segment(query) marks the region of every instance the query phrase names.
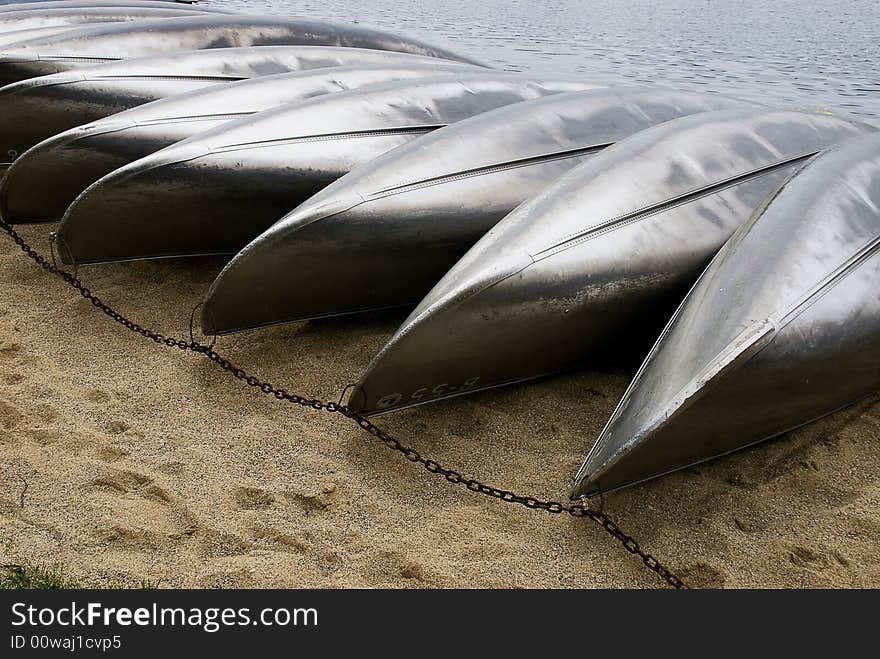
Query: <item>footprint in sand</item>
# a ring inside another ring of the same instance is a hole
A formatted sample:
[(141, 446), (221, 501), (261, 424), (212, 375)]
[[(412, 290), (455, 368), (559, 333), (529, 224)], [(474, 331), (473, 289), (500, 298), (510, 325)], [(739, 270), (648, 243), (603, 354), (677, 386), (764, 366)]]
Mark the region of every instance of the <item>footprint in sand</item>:
[(25, 380), (25, 376), (19, 373), (13, 372), (1, 374), (0, 377), (0, 382), (5, 385), (12, 386), (19, 384)]
[(110, 463), (115, 462), (130, 454), (128, 451), (120, 447), (110, 444), (102, 445), (96, 450), (95, 455), (101, 461)]
[[(382, 551), (375, 556), (380, 566), (387, 566), (388, 570), (395, 576), (407, 581), (425, 583), (428, 581), (425, 568), (420, 562), (411, 559), (401, 552), (397, 551)], [(393, 577), (388, 572), (384, 572), (384, 578)]]
[(268, 545), (267, 549), (289, 553), (307, 553), (311, 548), (307, 538), (303, 539), (298, 538), (271, 527), (265, 526), (255, 526), (253, 533), (253, 539), (263, 545)]
[(238, 487), (232, 490), (233, 498), (237, 507), (242, 510), (264, 510), (270, 507), (275, 501), (274, 496), (268, 492), (257, 488), (247, 487)]
[(150, 476), (130, 470), (110, 468), (84, 486), (93, 496), (94, 511), (99, 516), (97, 538), (98, 543), (109, 543), (120, 549), (140, 551), (151, 551), (168, 548), (168, 540), (177, 540), (194, 535), (199, 527), (185, 506)]
[(792, 564), (800, 568), (816, 573), (820, 573), (831, 568), (850, 566), (850, 561), (837, 552), (826, 548), (809, 547), (795, 544), (783, 545), (783, 551)]
[(754, 533), (766, 530), (767, 524), (765, 520), (756, 517), (736, 516), (733, 519), (735, 527), (740, 531), (746, 533)]
[(20, 424), (20, 423), (24, 418), (24, 416), (20, 410), (14, 406), (4, 401), (0, 401), (0, 428), (7, 430), (11, 430)]
[(413, 579), (421, 582), (425, 582), (424, 569), (422, 565), (413, 561), (406, 561), (401, 564), (399, 570), (400, 576), (406, 579)]
[(158, 469), (165, 474), (178, 477), (184, 475), (185, 471), (184, 467), (185, 467), (184, 463), (179, 461), (168, 461), (170, 462), (165, 462), (159, 465)]
[(115, 420), (107, 423), (107, 429), (109, 433), (114, 434), (122, 434), (129, 430), (130, 426), (121, 421)]
[(122, 470), (115, 470), (92, 481), (90, 485), (94, 488), (108, 490), (126, 494), (133, 493), (146, 498), (166, 503), (170, 503), (172, 499), (164, 489), (154, 483), (152, 478), (132, 471)]
[(728, 577), (727, 573), (721, 569), (699, 560), (697, 563), (687, 567), (680, 571), (680, 576), (689, 586), (699, 588), (719, 589), (724, 587)]
[(293, 490), (284, 491), (283, 495), (284, 499), (288, 502), (296, 505), (301, 508), (306, 515), (318, 512), (324, 511), (337, 501), (337, 488), (335, 483), (328, 483), (323, 486), (320, 492), (314, 493), (310, 493)]
[(239, 556), (247, 553), (252, 547), (252, 543), (238, 534), (210, 529), (204, 529), (199, 535), (199, 543), (201, 555), (209, 559), (223, 558), (233, 556)]
[(42, 446), (46, 446), (57, 443), (58, 441), (62, 439), (62, 433), (56, 429), (46, 428), (28, 428), (24, 430), (24, 434), (31, 440)]
[(60, 415), (59, 411), (53, 406), (45, 404), (39, 404), (34, 407), (33, 410), (35, 414), (42, 424), (47, 425), (59, 420)]
[(16, 357), (20, 354), (22, 350), (21, 346), (18, 342), (10, 341), (7, 339), (0, 338), (0, 359), (11, 359)]
[(108, 402), (111, 398), (110, 394), (107, 393), (98, 389), (90, 389), (86, 394), (86, 398), (90, 401), (96, 403), (104, 403)]

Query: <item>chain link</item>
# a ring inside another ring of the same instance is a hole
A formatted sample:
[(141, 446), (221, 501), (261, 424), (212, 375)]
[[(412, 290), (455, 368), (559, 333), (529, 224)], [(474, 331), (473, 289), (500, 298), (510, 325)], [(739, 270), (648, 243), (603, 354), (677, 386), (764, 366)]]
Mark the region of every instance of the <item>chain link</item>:
[(189, 341), (173, 338), (141, 326), (111, 308), (87, 288), (78, 277), (61, 269), (38, 253), (8, 224), (0, 218), (0, 227), (21, 248), (24, 253), (46, 271), (60, 277), (76, 290), (95, 307), (121, 325), (160, 345), (201, 354), (236, 378), (268, 395), (307, 408), (341, 415), (355, 422), (360, 428), (409, 461), (420, 465), (430, 473), (442, 476), (451, 484), (465, 486), (468, 490), (502, 501), (553, 514), (566, 513), (573, 517), (585, 517), (595, 522), (620, 543), (626, 551), (639, 557), (645, 566), (675, 589), (687, 588), (684, 582), (649, 553), (642, 549), (637, 541), (623, 531), (606, 512), (593, 510), (583, 503), (561, 503), (518, 494), (486, 484), (477, 479), (464, 477), (460, 472), (445, 467), (437, 461), (423, 456), (416, 450), (403, 444), (362, 415), (341, 403), (322, 401), (292, 393), (250, 374), (214, 350), (213, 345), (205, 345), (193, 339)]

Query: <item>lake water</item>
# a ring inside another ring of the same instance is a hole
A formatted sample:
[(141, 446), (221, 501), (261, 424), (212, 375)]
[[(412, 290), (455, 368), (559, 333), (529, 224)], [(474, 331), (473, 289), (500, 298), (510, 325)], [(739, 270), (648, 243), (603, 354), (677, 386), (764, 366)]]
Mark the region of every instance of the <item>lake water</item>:
[(205, 0), (201, 3), (250, 11), (355, 22), (412, 35), (453, 49), (500, 68), (551, 74), (576, 74), (601, 84), (653, 83), (734, 95), (782, 107), (829, 110), (880, 124), (880, 8), (876, 0), (840, 0), (833, 2), (802, 0), (551, 0), (540, 3), (524, 0), (364, 0), (352, 3), (339, 0), (304, 1), (284, 0)]

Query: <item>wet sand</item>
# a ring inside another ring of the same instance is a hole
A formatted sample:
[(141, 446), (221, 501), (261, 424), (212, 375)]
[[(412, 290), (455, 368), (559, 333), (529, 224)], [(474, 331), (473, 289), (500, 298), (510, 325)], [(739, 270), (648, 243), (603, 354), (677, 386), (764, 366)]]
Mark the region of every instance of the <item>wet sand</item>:
[[(120, 327), (25, 258), (5, 235), (0, 235), (0, 277), (4, 283), (4, 302), (0, 307), (0, 560), (64, 564), (67, 576), (95, 585), (147, 580), (165, 587), (659, 587), (663, 584), (591, 522), (535, 512), (479, 497), (407, 463), (343, 418), (294, 407), (256, 392), (196, 355), (161, 347)], [(623, 528), (693, 585), (723, 587), (880, 587), (880, 402), (876, 397), (769, 443), (607, 497), (606, 507)], [(467, 397), (380, 418), (379, 424), (424, 453), (464, 473), (517, 492), (558, 499), (566, 496), (570, 479), (628, 383), (632, 367), (608, 367)], [(397, 312), (292, 325), (221, 338), (217, 349), (247, 369), (296, 393), (336, 400), (406, 315)], [(188, 337), (189, 314), (222, 264), (203, 260), (85, 267), (80, 273), (88, 286), (136, 322), (176, 336)], [(25, 228), (23, 235), (47, 252), (49, 226)]]

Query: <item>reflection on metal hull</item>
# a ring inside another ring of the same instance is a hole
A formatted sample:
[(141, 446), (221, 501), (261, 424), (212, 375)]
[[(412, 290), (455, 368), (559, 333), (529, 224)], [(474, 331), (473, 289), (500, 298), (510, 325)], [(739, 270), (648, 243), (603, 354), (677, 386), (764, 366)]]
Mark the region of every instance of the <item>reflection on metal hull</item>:
[(453, 53), (415, 40), (357, 26), (302, 18), (292, 19), (230, 15), (206, 15), (137, 22), (131, 25), (115, 25), (74, 31), (57, 38), (25, 42), (0, 52), (0, 84), (6, 84), (34, 77), (91, 66), (106, 61), (158, 55), (171, 52), (232, 47), (275, 45), (309, 45), (354, 47), (393, 51), (460, 61), (470, 61)]
[(651, 478), (762, 441), (834, 411), (880, 389), (880, 301), (877, 284), (880, 279), (880, 135), (853, 139), (820, 156), (785, 184), (775, 197), (733, 236), (691, 289), (637, 374), (577, 475), (574, 494), (592, 495)]
[[(9, 13), (38, 10), (43, 11), (65, 9), (109, 7), (165, 7), (178, 5), (185, 10), (198, 8), (183, 0), (55, 0), (51, 1), (35, 0), (0, 0), (0, 15)], [(201, 11), (225, 13), (233, 13), (233, 12), (216, 8), (198, 7)]]
[(428, 295), (369, 366), (352, 399), (358, 409), (372, 413), (421, 403), (465, 391), (502, 385), (572, 368), (627, 340), (627, 334), (668, 313), (724, 242), (769, 194), (816, 153), (840, 141), (874, 129), (818, 114), (740, 110), (701, 114), (671, 121), (627, 138), (562, 177), (541, 194), (516, 209), (479, 241)]
[(113, 62), (85, 69), (34, 78), (0, 88), (0, 114), (4, 119), (0, 124), (0, 153), (22, 153), (39, 142), (66, 130), (155, 100), (231, 82), (270, 75), (329, 67), (369, 65), (399, 65), (435, 63), (443, 68), (455, 65), (450, 61), (381, 50), (323, 46), (264, 46), (251, 48), (228, 48), (183, 52), (163, 56)]
[(57, 27), (74, 27), (85, 24), (90, 25), (188, 16), (207, 14), (198, 8), (185, 5), (164, 4), (144, 7), (108, 7), (57, 9), (50, 11), (35, 7), (32, 11), (25, 11), (0, 13), (0, 37), (12, 32)]
[[(8, 177), (0, 183), (0, 208), (6, 221), (13, 223), (58, 220), (73, 201), (87, 187), (112, 171), (187, 138), (264, 110), (324, 95), (390, 81), (430, 77), (440, 73), (466, 70), (468, 65), (407, 55), (388, 54), (388, 63), (376, 66), (332, 67), (269, 76), (209, 87), (147, 104), (58, 134), (33, 147), (16, 160)], [(61, 111), (55, 103), (51, 111)], [(53, 186), (44, 185), (51, 179)]]
[[(456, 261), (489, 229), (522, 202), (538, 193), (557, 177), (600, 152), (610, 144), (653, 125), (693, 113), (754, 105), (711, 95), (648, 87), (633, 87), (560, 94), (494, 110), (424, 136), (359, 167), (305, 202), (246, 247), (217, 279), (206, 303), (213, 315), (216, 330), (225, 332), (287, 321), (321, 317), (417, 303)], [(320, 292), (305, 284), (321, 280)], [(267, 285), (272, 281), (285, 282), (279, 286)]]
[[(213, 253), (234, 253), (309, 196), (357, 166), (390, 149), (444, 125), (501, 106), (554, 93), (589, 88), (585, 83), (566, 81), (543, 81), (512, 74), (486, 72), (443, 75), (414, 81), (399, 81), (325, 96), (253, 115), (184, 141), (116, 170), (85, 191), (68, 210), (58, 231), (77, 263)], [(173, 215), (165, 211), (170, 205), (176, 209)]]

